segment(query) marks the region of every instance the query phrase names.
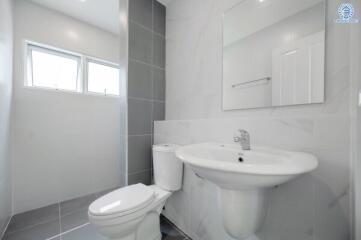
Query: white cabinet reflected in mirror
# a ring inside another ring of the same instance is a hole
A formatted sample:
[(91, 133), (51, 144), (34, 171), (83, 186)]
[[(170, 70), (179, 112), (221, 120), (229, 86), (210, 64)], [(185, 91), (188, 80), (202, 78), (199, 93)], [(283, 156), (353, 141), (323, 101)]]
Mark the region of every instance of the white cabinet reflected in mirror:
[(242, 109), (317, 103), (324, 103), (324, 76), (325, 54), (325, 0), (246, 0), (225, 12), (223, 26), (223, 110)]

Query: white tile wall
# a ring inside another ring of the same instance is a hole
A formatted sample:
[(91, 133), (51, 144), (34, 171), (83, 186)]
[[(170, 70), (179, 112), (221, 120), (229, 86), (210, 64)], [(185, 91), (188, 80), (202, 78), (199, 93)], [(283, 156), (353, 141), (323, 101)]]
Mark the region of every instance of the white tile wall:
[[(348, 149), (349, 143), (349, 117), (338, 117), (321, 116), (317, 117), (247, 118), (164, 121), (155, 123), (155, 143), (162, 143), (167, 142), (183, 144), (212, 141), (232, 143), (233, 133), (239, 128), (250, 130), (252, 145), (265, 145), (300, 151), (310, 152), (319, 158), (320, 166), (317, 170), (279, 187), (273, 190), (270, 197), (268, 214), (259, 235), (262, 240), (310, 239), (335, 240), (348, 239), (350, 232), (349, 197), (350, 158)], [(191, 170), (186, 167), (183, 190), (173, 195), (167, 204), (165, 214), (187, 233), (196, 240), (201, 239), (229, 239), (222, 227), (219, 210), (217, 204), (217, 188), (212, 184), (195, 177)]]
[[(167, 58), (166, 121), (155, 122), (155, 143), (166, 142), (184, 144), (209, 141), (232, 142), (234, 132), (240, 127), (250, 131), (253, 145), (269, 145), (292, 150), (309, 152), (316, 155), (320, 161), (320, 167), (312, 173), (301, 177), (272, 191), (270, 198), (268, 212), (264, 225), (257, 235), (260, 240), (346, 240), (351, 238), (351, 198), (350, 187), (351, 171), (350, 110), (351, 106), (350, 97), (351, 90), (350, 59), (354, 53), (348, 44), (350, 40), (350, 26), (335, 24), (334, 19), (338, 18), (337, 9), (342, 0), (327, 0), (326, 39), (326, 103), (306, 106), (231, 111), (222, 112), (222, 14), (226, 9), (243, 0), (184, 0), (171, 2), (167, 7)], [(167, 203), (165, 214), (195, 240), (231, 240), (223, 229), (217, 204), (217, 188), (213, 185), (197, 178), (189, 168), (185, 169), (183, 190), (174, 194)]]
[(9, 150), (10, 146), (10, 132), (12, 95), (12, 67), (13, 69), (12, 60), (13, 56), (12, 52), (13, 46), (13, 21), (12, 0), (0, 1), (0, 64), (1, 68), (0, 75), (0, 239), (12, 213), (11, 178), (11, 166)]

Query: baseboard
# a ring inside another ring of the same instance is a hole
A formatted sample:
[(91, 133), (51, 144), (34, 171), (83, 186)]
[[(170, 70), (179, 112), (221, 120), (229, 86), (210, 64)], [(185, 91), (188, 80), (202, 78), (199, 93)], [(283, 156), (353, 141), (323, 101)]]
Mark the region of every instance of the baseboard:
[(12, 218), (12, 216), (10, 216), (8, 220), (7, 224), (5, 224), (5, 228), (3, 230), (0, 235), (0, 240), (3, 239), (4, 236), (9, 225)]

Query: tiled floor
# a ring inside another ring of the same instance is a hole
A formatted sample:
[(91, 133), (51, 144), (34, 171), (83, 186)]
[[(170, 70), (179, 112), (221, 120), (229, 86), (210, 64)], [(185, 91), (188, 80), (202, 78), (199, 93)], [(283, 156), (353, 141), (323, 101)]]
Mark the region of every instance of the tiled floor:
[[(87, 214), (87, 210), (90, 203), (96, 199), (101, 194), (94, 194), (88, 196), (56, 204), (28, 212), (16, 215), (12, 219), (4, 236), (3, 240), (106, 240), (105, 238), (99, 235), (89, 223)], [(165, 217), (161, 216), (161, 231), (163, 236), (162, 240), (185, 240), (189, 239), (168, 221)]]

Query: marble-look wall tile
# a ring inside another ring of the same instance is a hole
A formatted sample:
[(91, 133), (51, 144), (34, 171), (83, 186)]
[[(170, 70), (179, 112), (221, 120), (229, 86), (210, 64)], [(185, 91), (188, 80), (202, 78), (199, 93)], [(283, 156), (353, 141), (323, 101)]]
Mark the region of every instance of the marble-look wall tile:
[[(268, 212), (263, 226), (257, 234), (258, 238), (262, 240), (282, 240), (295, 239), (305, 240), (309, 239), (332, 240), (346, 239), (350, 234), (350, 188), (350, 155), (348, 150), (349, 142), (349, 117), (343, 116), (331, 118), (327, 115), (316, 117), (282, 117), (268, 118), (262, 117), (248, 118), (163, 121), (155, 122), (154, 137), (154, 143), (160, 143), (169, 142), (183, 145), (192, 143), (205, 142), (222, 142), (231, 143), (233, 139), (233, 133), (240, 128), (248, 129), (251, 134), (252, 145), (265, 145), (300, 151), (305, 151), (313, 154), (318, 157), (320, 165), (317, 170), (276, 188), (271, 191)], [(219, 219), (220, 213), (217, 203), (218, 196), (217, 189), (214, 185), (203, 182), (196, 177), (192, 171), (186, 167), (182, 191), (175, 193), (167, 203), (165, 213), (173, 221), (184, 231), (195, 239), (227, 239), (228, 235), (223, 231), (222, 223)]]
[(167, 44), (167, 71), (166, 75), (167, 81), (167, 96), (166, 116), (167, 120), (234, 117), (247, 116), (283, 116), (306, 115), (317, 115), (321, 113), (334, 114), (347, 114), (349, 110), (350, 56), (353, 52), (349, 45), (344, 43), (350, 41), (350, 25), (335, 24), (334, 19), (338, 18), (337, 9), (342, 0), (333, 0), (327, 1), (326, 36), (326, 104), (317, 104), (310, 106), (296, 106), (265, 109), (222, 111), (222, 30), (222, 16), (225, 11), (243, 0), (227, 0), (223, 1), (211, 0), (184, 0), (182, 1), (175, 1), (167, 7), (167, 30), (166, 34)]
[[(350, 123), (350, 115), (351, 73), (350, 60), (354, 52), (347, 43), (351, 41), (350, 26), (346, 24), (335, 24), (334, 19), (338, 18), (337, 9), (342, 0), (328, 0), (326, 12), (326, 47), (325, 90), (326, 100), (324, 104), (320, 104), (261, 109), (222, 111), (222, 13), (243, 0), (184, 0), (174, 1), (167, 6), (166, 45), (166, 121), (156, 122), (154, 128), (154, 143), (165, 142), (183, 144), (202, 142), (232, 142), (234, 133), (238, 128), (243, 128), (250, 132), (252, 145), (267, 145), (292, 150), (309, 152), (318, 157), (320, 165), (317, 170), (271, 191), (268, 214), (257, 236), (260, 240), (309, 240), (349, 240), (351, 222), (350, 157)], [(209, 184), (199, 182), (190, 169), (186, 168), (182, 191), (175, 193), (167, 203), (165, 214), (194, 239), (229, 239), (217, 219), (220, 215), (216, 202), (217, 196), (215, 189)]]

